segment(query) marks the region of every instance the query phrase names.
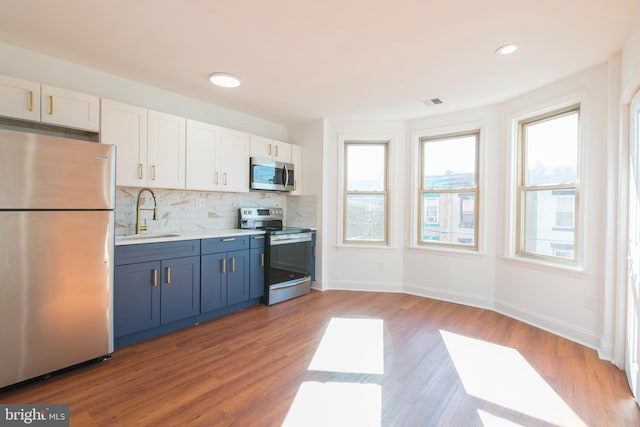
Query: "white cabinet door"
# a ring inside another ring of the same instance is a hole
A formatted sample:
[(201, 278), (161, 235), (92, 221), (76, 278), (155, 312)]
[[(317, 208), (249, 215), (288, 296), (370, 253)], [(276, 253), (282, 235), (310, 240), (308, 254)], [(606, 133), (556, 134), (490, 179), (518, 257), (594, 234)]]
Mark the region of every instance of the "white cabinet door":
[(271, 139), (255, 135), (250, 135), (250, 157), (264, 158), (271, 159), (273, 156), (273, 145)]
[(273, 159), (282, 162), (291, 163), (292, 159), (292, 153), (291, 144), (284, 142), (272, 140), (273, 148)]
[(192, 120), (187, 120), (186, 149), (186, 190), (215, 191), (219, 189), (221, 180), (219, 168), (219, 142), (221, 129), (217, 126)]
[(176, 189), (185, 189), (186, 118), (149, 110), (148, 115), (148, 166), (147, 176), (149, 186), (157, 188)]
[(293, 163), (294, 167), (294, 190), (288, 194), (293, 195), (302, 195), (302, 146), (291, 144), (291, 155), (292, 159), (291, 163)]
[(220, 152), (220, 167), (221, 175), (220, 190), (231, 192), (249, 192), (249, 170), (250, 144), (251, 136), (246, 133), (230, 129), (221, 128)]
[(116, 186), (131, 186), (138, 187), (147, 185), (147, 109), (117, 102), (110, 100), (102, 99), (101, 110), (101, 143), (117, 145)]
[(265, 158), (290, 163), (291, 161), (291, 144), (255, 135), (251, 135), (250, 140), (250, 153), (251, 157)]
[(67, 127), (93, 131), (98, 132), (100, 129), (100, 107), (99, 97), (67, 90), (45, 85), (42, 85), (41, 94), (41, 122)]
[(19, 119), (35, 121), (40, 121), (40, 84), (7, 76), (0, 76), (0, 116), (5, 116)]

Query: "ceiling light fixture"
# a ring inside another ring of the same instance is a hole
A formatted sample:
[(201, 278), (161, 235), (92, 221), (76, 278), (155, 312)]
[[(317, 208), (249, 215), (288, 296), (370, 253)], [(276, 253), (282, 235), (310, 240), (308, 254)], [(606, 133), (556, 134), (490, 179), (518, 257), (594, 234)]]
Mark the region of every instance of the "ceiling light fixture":
[(515, 44), (511, 43), (500, 47), (495, 50), (496, 54), (504, 55), (508, 55), (513, 53), (517, 51), (519, 47)]
[(209, 79), (212, 84), (223, 87), (238, 87), (240, 84), (240, 79), (236, 76), (232, 74), (220, 72), (215, 72), (209, 75)]

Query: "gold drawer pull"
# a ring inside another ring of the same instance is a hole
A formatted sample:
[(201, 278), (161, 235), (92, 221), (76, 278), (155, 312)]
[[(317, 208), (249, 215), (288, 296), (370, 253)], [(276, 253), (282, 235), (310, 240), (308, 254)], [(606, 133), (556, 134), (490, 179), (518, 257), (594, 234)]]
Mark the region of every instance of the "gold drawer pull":
[(222, 272), (223, 274), (226, 273), (226, 259), (222, 259), (221, 261), (222, 265)]
[(156, 287), (157, 287), (158, 283), (158, 273), (157, 269), (153, 269), (153, 286)]
[(170, 267), (167, 267), (167, 283), (168, 285), (171, 284), (171, 271)]

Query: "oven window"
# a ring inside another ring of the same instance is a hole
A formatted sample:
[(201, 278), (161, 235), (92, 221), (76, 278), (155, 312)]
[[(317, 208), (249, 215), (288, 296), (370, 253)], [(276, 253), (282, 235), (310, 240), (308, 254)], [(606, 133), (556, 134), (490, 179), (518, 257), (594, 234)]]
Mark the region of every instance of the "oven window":
[(310, 257), (311, 241), (303, 242), (289, 243), (269, 246), (269, 268), (266, 274), (266, 280), (269, 285), (280, 283), (305, 277), (310, 276), (310, 267), (309, 263)]

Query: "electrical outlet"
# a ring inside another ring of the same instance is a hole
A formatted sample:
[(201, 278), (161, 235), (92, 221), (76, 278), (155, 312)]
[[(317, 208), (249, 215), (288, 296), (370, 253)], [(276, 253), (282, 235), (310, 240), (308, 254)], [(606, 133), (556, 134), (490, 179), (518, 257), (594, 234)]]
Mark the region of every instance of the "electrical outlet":
[(588, 308), (586, 309), (594, 311), (597, 309), (596, 304), (596, 299), (594, 296), (590, 295), (586, 295), (585, 298), (585, 308)]
[(384, 271), (384, 262), (379, 262), (379, 269), (380, 271)]
[(196, 207), (199, 208), (204, 208), (206, 205), (206, 199), (202, 198), (198, 198), (197, 200), (196, 198)]

